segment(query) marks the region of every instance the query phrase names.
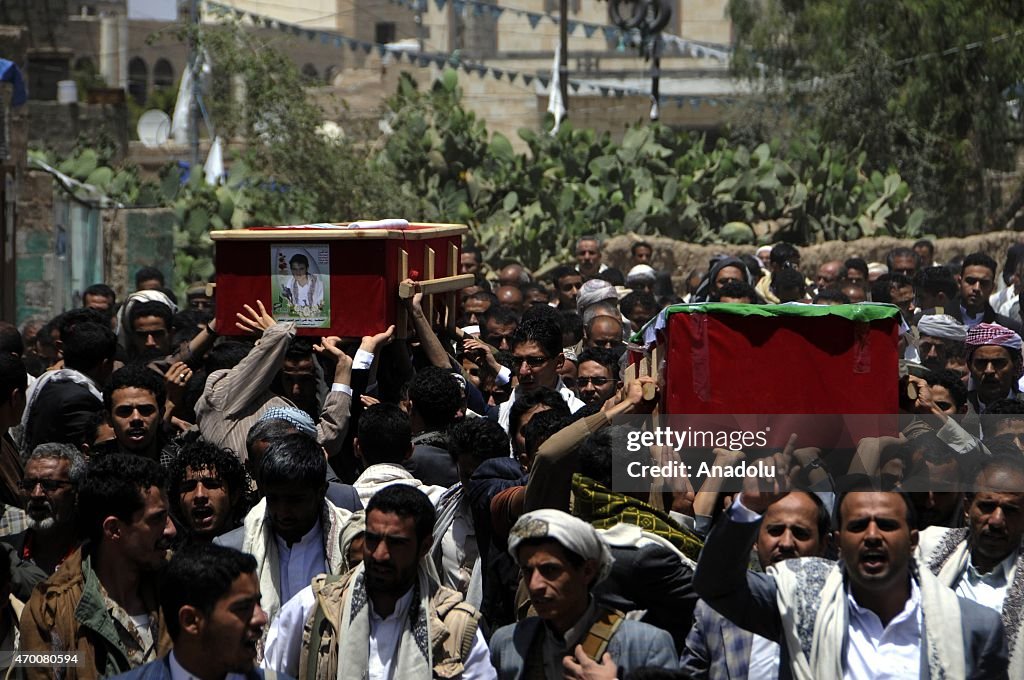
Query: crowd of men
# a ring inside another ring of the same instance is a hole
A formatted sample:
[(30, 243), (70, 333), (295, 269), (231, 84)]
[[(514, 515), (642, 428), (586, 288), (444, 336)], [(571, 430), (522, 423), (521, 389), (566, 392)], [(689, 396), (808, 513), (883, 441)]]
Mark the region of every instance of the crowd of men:
[[(225, 329), (216, 322), (214, 288), (192, 285), (182, 307), (157, 269), (144, 268), (125, 300), (103, 283), (85, 289), (81, 307), (19, 327), (0, 321), (0, 594), (0, 671), (23, 678), (223, 679), (245, 677), (400, 680), (428, 677), (513, 680), (685, 678), (1024, 678), (1024, 410), (1019, 293), (1024, 284), (1024, 244), (1011, 247), (1001, 267), (983, 252), (941, 266), (929, 241), (894, 249), (882, 264), (853, 258), (802, 271), (799, 249), (784, 243), (739, 256), (722, 255), (689, 277), (679, 296), (652, 245), (636, 241), (625, 273), (602, 262), (601, 240), (588, 236), (577, 242), (576, 259), (537, 282), (519, 262), (485, 273), (482, 254), (470, 246), (461, 253), (461, 272), (476, 275), (451, 318), (432, 318), (421, 293), (403, 302), (415, 334), (397, 341), (394, 326), (366, 338), (308, 338), (253, 299)], [(669, 304), (858, 304), (895, 304), (902, 315), (900, 396), (908, 421), (900, 436), (864, 439), (849, 453), (797, 447), (799, 432), (782, 451), (688, 451), (730, 466), (765, 455), (778, 474), (773, 481), (747, 479), (741, 492), (710, 478), (695, 488), (684, 479), (637, 494), (613, 489), (613, 468), (631, 461), (666, 462), (662, 451), (622, 445), (628, 429), (613, 418), (652, 413), (652, 377), (626, 379), (627, 341)]]

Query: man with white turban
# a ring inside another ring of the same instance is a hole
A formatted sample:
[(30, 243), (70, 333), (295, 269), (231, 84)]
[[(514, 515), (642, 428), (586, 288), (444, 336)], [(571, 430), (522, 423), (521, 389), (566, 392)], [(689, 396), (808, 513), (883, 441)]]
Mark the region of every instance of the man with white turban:
[(920, 357), (920, 363), (931, 370), (938, 372), (945, 370), (950, 359), (963, 355), (963, 344), (967, 335), (967, 328), (953, 317), (945, 314), (930, 314), (921, 317), (917, 325), (918, 337), (917, 349)]
[(634, 670), (646, 666), (674, 670), (680, 667), (670, 633), (648, 624), (626, 619), (621, 612), (600, 606), (591, 594), (592, 588), (610, 573), (613, 561), (609, 548), (591, 525), (560, 510), (544, 509), (524, 514), (509, 533), (509, 551), (521, 568), (525, 586), (537, 615), (498, 629), (491, 640), (491, 660), (501, 680), (517, 680), (543, 677), (549, 680), (558, 680), (578, 672), (580, 665), (591, 665), (595, 662), (610, 669), (618, 665), (618, 677), (626, 677)]

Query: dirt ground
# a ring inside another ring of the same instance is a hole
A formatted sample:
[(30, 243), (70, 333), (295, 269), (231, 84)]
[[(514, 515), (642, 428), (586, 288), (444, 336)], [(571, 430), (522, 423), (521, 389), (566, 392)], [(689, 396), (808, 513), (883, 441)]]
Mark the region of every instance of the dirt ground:
[[(663, 237), (645, 237), (630, 233), (610, 238), (604, 245), (604, 261), (626, 273), (630, 266), (630, 245), (639, 240), (647, 241), (654, 248), (653, 265), (656, 269), (671, 271), (678, 288), (688, 273), (694, 270), (706, 270), (710, 259), (719, 253), (740, 254), (756, 252), (755, 246), (695, 245)], [(870, 262), (884, 262), (886, 254), (893, 248), (901, 245), (910, 246), (914, 242), (890, 237), (872, 237), (849, 242), (834, 241), (799, 248), (802, 258), (802, 269), (811, 276), (821, 263), (831, 260), (844, 260), (850, 257), (861, 257)], [(937, 262), (943, 262), (975, 252), (984, 252), (993, 257), (1001, 267), (1008, 247), (1019, 241), (1024, 242), (1024, 232), (1000, 231), (960, 238), (934, 239)]]

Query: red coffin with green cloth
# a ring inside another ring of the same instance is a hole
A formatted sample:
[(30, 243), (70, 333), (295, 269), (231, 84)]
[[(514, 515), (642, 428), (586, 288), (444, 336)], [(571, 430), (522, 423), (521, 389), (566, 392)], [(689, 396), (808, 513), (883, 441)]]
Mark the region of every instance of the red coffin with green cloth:
[(896, 414), (898, 406), (898, 342), (901, 320), (895, 305), (867, 304), (826, 306), (810, 305), (755, 305), (710, 303), (699, 305), (679, 305), (666, 308), (646, 334), (661, 347), (662, 412), (666, 414)]

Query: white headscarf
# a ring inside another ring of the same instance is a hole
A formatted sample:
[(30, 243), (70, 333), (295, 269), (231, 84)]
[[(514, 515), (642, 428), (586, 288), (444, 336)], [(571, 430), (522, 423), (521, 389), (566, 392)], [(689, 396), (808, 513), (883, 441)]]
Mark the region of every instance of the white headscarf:
[(918, 322), (919, 335), (961, 342), (966, 341), (967, 328), (953, 317), (945, 314), (924, 315)]
[(131, 308), (136, 304), (146, 302), (159, 302), (167, 306), (171, 311), (172, 316), (177, 313), (178, 309), (168, 296), (159, 290), (141, 290), (133, 293), (125, 300), (118, 314), (117, 334), (119, 344), (126, 349), (129, 345), (127, 335), (129, 331), (127, 326)]
[(654, 281), (656, 278), (656, 272), (653, 267), (645, 264), (638, 264), (630, 269), (626, 277), (627, 285), (630, 280), (645, 280)]
[(592, 279), (584, 282), (578, 293), (577, 302), (577, 311), (582, 315), (583, 311), (589, 306), (597, 302), (605, 300), (618, 301), (618, 296), (614, 285), (601, 279)]
[(594, 584), (600, 583), (610, 574), (614, 559), (606, 543), (591, 524), (562, 511), (551, 509), (542, 509), (523, 514), (509, 532), (508, 549), (511, 556), (517, 559), (517, 550), (521, 542), (528, 539), (543, 538), (553, 540), (568, 550), (579, 555), (585, 560), (596, 560), (599, 564), (599, 572)]

